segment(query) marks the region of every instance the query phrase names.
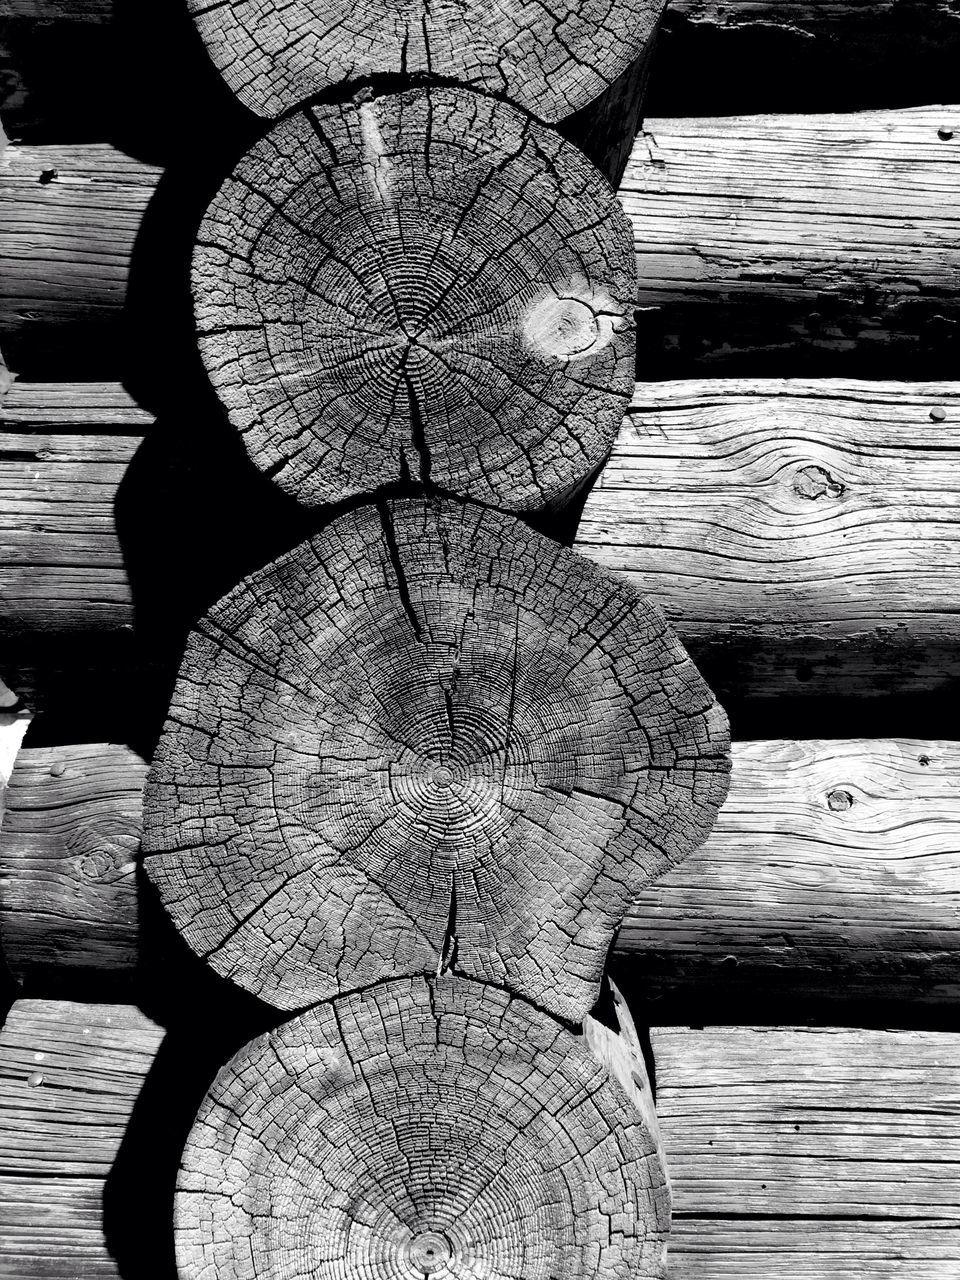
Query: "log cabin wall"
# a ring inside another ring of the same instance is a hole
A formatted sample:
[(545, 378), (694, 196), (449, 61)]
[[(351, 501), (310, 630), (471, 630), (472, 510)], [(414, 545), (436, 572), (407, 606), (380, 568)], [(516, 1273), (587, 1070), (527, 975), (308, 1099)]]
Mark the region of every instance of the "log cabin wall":
[[(732, 792), (705, 847), (636, 900), (616, 942), (615, 971), (649, 1037), (663, 1140), (675, 1195), (669, 1277), (915, 1275), (954, 1280), (960, 1261), (952, 1163), (958, 1158), (957, 931), (955, 547), (955, 218), (957, 109), (929, 104), (955, 100), (956, 17), (949, 5), (673, 5), (649, 74), (648, 112), (621, 185), (640, 275), (638, 386), (609, 463), (587, 496), (576, 532), (569, 516), (545, 526), (661, 603), (732, 714), (735, 743)], [(184, 254), (209, 191), (211, 147), (239, 155), (251, 135), (175, 7), (37, 6), (3, 9), (8, 84), (5, 257), (0, 343), (19, 379), (5, 396), (2, 592), (6, 754), (12, 761), (32, 710), (32, 727), (12, 769), (0, 849), (3, 935), (16, 993), (0, 1041), (3, 1105), (2, 1275), (171, 1276), (171, 1190), (189, 1127), (216, 1068), (272, 1019), (199, 969), (137, 881), (143, 786), (188, 625), (226, 590), (310, 532), (301, 514), (247, 465), (206, 391), (187, 314)]]

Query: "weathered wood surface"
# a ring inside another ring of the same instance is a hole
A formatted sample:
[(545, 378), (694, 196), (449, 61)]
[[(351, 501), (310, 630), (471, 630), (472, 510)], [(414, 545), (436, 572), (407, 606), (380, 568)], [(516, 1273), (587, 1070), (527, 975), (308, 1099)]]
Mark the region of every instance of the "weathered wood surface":
[(213, 62), (244, 106), (264, 117), (275, 118), (332, 88), (385, 76), (433, 77), (504, 97), (549, 123), (559, 121), (593, 101), (638, 59), (654, 36), (664, 0), (589, 0), (577, 5), (520, 4), (479, 9), (463, 4), (416, 12), (386, 9), (369, 0), (351, 3), (340, 0), (293, 0), (280, 6), (252, 7), (241, 0), (188, 0), (188, 8)]
[[(723, 381), (640, 384), (610, 460), (588, 499), (575, 543), (577, 550), (628, 576), (662, 606), (721, 698), (947, 692), (960, 680), (960, 621), (953, 605), (960, 594), (955, 460), (960, 444), (960, 394), (953, 383)], [(255, 490), (218, 436), (203, 448), (201, 424), (161, 422), (142, 450), (139, 442), (155, 421), (114, 384), (14, 384), (3, 403), (0, 442), (0, 636), (97, 631), (122, 636), (134, 621), (131, 579), (139, 602), (169, 616), (175, 589), (197, 613), (262, 560), (271, 525), (279, 551), (287, 535), (282, 519), (274, 519), (269, 483)], [(178, 520), (171, 526), (168, 504), (177, 501)], [(262, 514), (254, 529), (248, 517), (251, 505)], [(209, 557), (195, 557), (196, 546), (211, 548)]]
[(0, 1034), (0, 1271), (11, 1280), (113, 1280), (121, 1274), (106, 1238), (104, 1218), (105, 1187), (127, 1133), (128, 1121), (163, 1036), (160, 1028), (130, 1006), (23, 1000), (13, 1004)]
[(720, 696), (747, 690), (766, 696), (836, 692), (861, 694), (957, 689), (960, 676), (960, 472), (960, 387), (955, 383), (914, 384), (838, 381), (693, 381), (639, 385), (609, 460), (587, 499), (574, 546), (602, 566), (617, 571), (663, 607)]
[(200, 620), (190, 639), (147, 786), (144, 810), (144, 866), (182, 938), (219, 974), (281, 1009), (294, 1009), (385, 978), (447, 970), (506, 987), (559, 1017), (578, 1023), (595, 1002), (609, 946), (633, 894), (705, 840), (728, 787), (727, 719), (658, 611), (618, 580), (509, 517), (471, 503), (398, 501), (357, 509), (244, 581)]
[(884, 1280), (904, 1276), (926, 1280), (953, 1280), (960, 1270), (960, 1200), (955, 1172), (960, 1156), (960, 1036), (947, 1033), (740, 1027), (699, 1029), (657, 1028), (652, 1032), (659, 1120), (673, 1189), (675, 1214), (669, 1252), (670, 1280), (772, 1280), (785, 1275), (802, 1280)]
[[(954, 1280), (960, 1263), (957, 1190), (953, 1170), (960, 1157), (960, 1037), (947, 1033), (749, 1027), (699, 1030), (656, 1028), (653, 1033), (659, 1124), (675, 1203), (667, 1270), (670, 1280), (825, 1280), (887, 1280), (907, 1274), (918, 1280)], [(103, 1208), (106, 1179), (160, 1038), (160, 1030), (133, 1009), (24, 1000), (15, 1005), (0, 1040), (4, 1124), (31, 1122), (8, 1156), (18, 1165), (3, 1178), (0, 1217), (7, 1273), (18, 1280), (114, 1280), (120, 1272), (104, 1233)], [(126, 1258), (125, 1280), (157, 1274), (136, 1268), (154, 1242), (143, 1233), (132, 1199), (129, 1229), (141, 1244)], [(68, 1176), (57, 1168), (64, 1159), (77, 1170)], [(184, 1122), (173, 1107), (163, 1122)], [(95, 1122), (78, 1130), (74, 1116)], [(45, 1076), (41, 1085), (28, 1084), (35, 1072)]]
[[(956, 68), (960, 54), (960, 17), (948, 0), (676, 0), (668, 6), (652, 70), (648, 111), (656, 115), (725, 114), (736, 112), (839, 110), (949, 101), (956, 90)], [(193, 49), (186, 15), (173, 0), (144, 0), (131, 12), (110, 0), (5, 0), (0, 8), (0, 112), (11, 134), (36, 141), (114, 137), (118, 128), (140, 142), (165, 125), (164, 145), (171, 150), (216, 78), (201, 49)], [(171, 64), (178, 67), (178, 93), (163, 114), (155, 111), (156, 98), (166, 90)]]
[[(620, 194), (633, 223), (639, 278), (641, 377), (650, 378), (715, 369), (730, 375), (843, 373), (919, 377), (941, 376), (960, 349), (960, 257), (953, 211), (960, 197), (960, 133), (941, 139), (950, 107), (836, 115), (649, 120), (633, 152)], [(12, 367), (24, 377), (117, 377), (127, 335), (119, 313), (138, 224), (159, 172), (101, 145), (68, 147), (12, 147), (0, 191), (5, 227), (0, 242), (0, 339)], [(144, 240), (141, 256), (158, 248)]]
[[(462, 89), (438, 88), (301, 110), (274, 126), (236, 165), (208, 207), (194, 249), (192, 278), (199, 347), (208, 375), (253, 462), (290, 496), (312, 507), (414, 480), (513, 511), (562, 504), (606, 458), (633, 389), (635, 268), (629, 224), (609, 187), (578, 150), (513, 107)], [(234, 11), (219, 4), (211, 10), (211, 21)]]
[(662, 1277), (670, 1198), (656, 1137), (644, 1121), (644, 1065), (624, 1040), (619, 1047), (634, 1059), (628, 1075), (611, 1069), (603, 1028), (597, 1055), (593, 1038), (575, 1034), (525, 1002), (481, 984), (448, 977), (396, 981), (322, 1004), (247, 1045), (221, 1071), (203, 1103), (184, 1153), (177, 1191), (176, 1227), (180, 1275), (244, 1275), (252, 1255), (261, 1280), (301, 1275), (477, 1274), (574, 1280), (586, 1274)]
[[(845, 1000), (910, 1002), (914, 1007), (950, 1007), (960, 996), (960, 748), (954, 743), (906, 740), (735, 743), (730, 794), (706, 845), (632, 904), (615, 945), (616, 968), (635, 995), (699, 999), (735, 997), (742, 1009), (787, 995), (841, 1005)], [(14, 772), (10, 810), (0, 837), (6, 958), (14, 974), (38, 992), (52, 992), (78, 970), (92, 993), (130, 973), (137, 943), (138, 887), (131, 876), (96, 878), (83, 874), (84, 866), (110, 865), (119, 828), (126, 849), (147, 766), (128, 749), (92, 744), (68, 749), (24, 749)], [(20, 832), (43, 828), (42, 844)], [(80, 842), (87, 851), (84, 862), (73, 852)], [(81, 933), (71, 926), (72, 918), (86, 922)]]
[(130, 977), (137, 963), (139, 917), (136, 878), (142, 820), (142, 793), (147, 767), (131, 750), (111, 743), (22, 750), (15, 767), (0, 835), (0, 943), (16, 978), (32, 987), (44, 971), (59, 972), (62, 978), (90, 975), (91, 985), (102, 985), (103, 978), (112, 972)]

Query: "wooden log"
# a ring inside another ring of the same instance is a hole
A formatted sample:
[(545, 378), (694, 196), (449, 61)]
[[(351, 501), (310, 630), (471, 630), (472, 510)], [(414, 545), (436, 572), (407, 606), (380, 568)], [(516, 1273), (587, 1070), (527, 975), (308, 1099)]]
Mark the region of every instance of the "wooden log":
[(633, 1055), (630, 1074), (614, 1076), (590, 1037), (577, 1036), (527, 1004), (481, 984), (447, 978), (401, 980), (322, 1004), (246, 1046), (221, 1072), (202, 1106), (185, 1152), (178, 1185), (176, 1220), (178, 1262), (182, 1275), (242, 1275), (253, 1257), (261, 1280), (307, 1272), (321, 1276), (471, 1274), (572, 1279), (587, 1274), (662, 1277), (670, 1198), (655, 1137), (634, 1100), (645, 1085), (643, 1059)]
[[(575, 149), (510, 106), (457, 89), (438, 89), (306, 110), (285, 119), (242, 158), (207, 210), (193, 257), (193, 288), (200, 349), (208, 374), (252, 460), (286, 492), (307, 505), (335, 502), (411, 479), (516, 511), (556, 504), (570, 496), (605, 459), (632, 391), (635, 356), (631, 307), (636, 285), (629, 228), (610, 190)], [(211, 8), (212, 21), (244, 10)]]
[(386, 977), (451, 970), (508, 987), (560, 1017), (579, 1022), (594, 1003), (610, 941), (634, 892), (703, 842), (726, 792), (729, 763), (726, 719), (658, 612), (624, 585), (509, 517), (478, 506), (412, 501), (358, 509), (242, 583), (201, 620), (191, 638), (146, 791), (144, 833), (145, 868), (180, 934), (218, 973), (280, 1008), (292, 1009)]
[[(732, 0), (675, 0), (667, 9), (653, 64), (646, 111), (655, 116), (726, 115), (750, 112), (838, 111), (951, 101), (956, 92), (956, 68), (960, 54), (960, 22), (950, 0)], [(36, 142), (116, 136), (118, 127), (142, 149), (145, 138), (169, 155), (180, 149), (212, 96), (208, 82), (216, 79), (203, 53), (192, 49), (178, 5), (144, 0), (132, 13), (110, 0), (5, 0), (0, 12), (0, 113), (11, 135)], [(178, 91), (158, 114), (154, 104), (169, 88), (169, 66), (178, 67)]]
[[(734, 1002), (741, 1011), (788, 997), (831, 1004), (893, 1002), (928, 1011), (953, 1006), (960, 991), (960, 934), (958, 923), (960, 820), (956, 800), (960, 747), (956, 743), (913, 740), (735, 743), (730, 794), (704, 847), (636, 897), (617, 936), (614, 955), (617, 971), (632, 994), (666, 1002)], [(146, 767), (133, 751), (94, 743), (79, 747), (22, 750), (12, 781), (7, 817), (0, 838), (2, 930), (8, 963), (16, 977), (37, 993), (56, 992), (76, 973), (92, 995), (133, 976), (132, 963), (139, 942), (137, 886), (134, 877), (92, 878), (74, 851), (81, 843), (91, 858), (108, 865), (119, 827), (127, 840), (139, 805)]]
[[(959, 1262), (955, 1185), (960, 1038), (948, 1033), (744, 1027), (700, 1030), (658, 1028), (653, 1031), (659, 1123), (675, 1201), (667, 1268), (670, 1280), (776, 1280), (786, 1274), (805, 1280), (886, 1280), (905, 1271), (921, 1280), (954, 1280)], [(0, 1187), (0, 1225), (4, 1238), (4, 1260), (18, 1280), (115, 1280), (121, 1271), (103, 1227), (104, 1200), (113, 1209), (109, 1174), (162, 1033), (142, 1015), (123, 1006), (19, 1001), (0, 1035), (3, 1083), (0, 1116), (17, 1168)], [(152, 1244), (134, 1213), (128, 1227), (140, 1242), (121, 1274), (135, 1280)], [(594, 1042), (575, 1040), (561, 1070), (568, 1076), (597, 1049)], [(558, 1082), (539, 1056), (530, 1068), (548, 1087)], [(78, 1167), (69, 1177), (57, 1169), (61, 1160)], [(634, 1105), (644, 1106), (640, 1085), (635, 1083)], [(28, 1084), (35, 1071), (44, 1076), (42, 1085)], [(605, 1043), (618, 1039), (598, 1026)], [(16, 1140), (26, 1114), (33, 1120)], [(94, 1120), (80, 1131), (75, 1118)]]
[(130, 749), (109, 743), (22, 751), (13, 776), (0, 839), (0, 944), (16, 978), (31, 988), (45, 971), (58, 972), (60, 981), (75, 978), (102, 988), (112, 974), (130, 980), (136, 967), (139, 942), (139, 917), (136, 875), (142, 820), (142, 793), (147, 767)]
[(342, 85), (395, 76), (456, 82), (481, 91), (501, 95), (548, 122), (560, 121), (601, 95), (642, 53), (654, 35), (664, 0), (618, 0), (614, 5), (592, 2), (553, 11), (543, 5), (478, 9), (452, 6), (421, 13), (385, 10), (369, 2), (350, 6), (304, 0), (254, 11), (239, 0), (188, 0), (189, 9), (212, 60), (245, 107), (273, 119), (323, 92)]
[[(960, 254), (948, 212), (960, 197), (960, 136), (940, 138), (952, 108), (923, 108), (844, 115), (649, 120), (634, 150), (620, 194), (633, 225), (638, 267), (643, 379), (723, 370), (724, 375), (790, 374), (937, 378), (954, 367), (960, 346)], [(0, 240), (0, 341), (11, 365), (23, 378), (117, 378), (120, 355), (143, 337), (121, 321), (121, 306), (137, 227), (159, 173), (106, 147), (9, 147), (10, 162), (0, 187), (5, 232)], [(159, 282), (155, 296), (141, 298), (142, 313), (168, 317)], [(169, 369), (153, 378), (169, 394)]]
[[(585, 506), (576, 549), (627, 576), (660, 603), (723, 702), (794, 697), (946, 694), (958, 687), (960, 624), (951, 604), (960, 592), (955, 564), (955, 491), (951, 467), (960, 403), (953, 383), (723, 381), (639, 384), (610, 461)], [(129, 656), (113, 652), (101, 675), (85, 673), (98, 655), (107, 663), (108, 635), (123, 640), (135, 616), (146, 634), (180, 616), (183, 628), (241, 577), (306, 535), (308, 527), (291, 521), (269, 482), (254, 476), (231, 432), (211, 432), (200, 418), (155, 421), (114, 384), (16, 384), (2, 406), (6, 433), (0, 437), (0, 633), (5, 639), (5, 679), (52, 723), (50, 742), (90, 734), (91, 698), (83, 698), (72, 721), (63, 722), (76, 688), (109, 696), (125, 669), (133, 692), (146, 681)], [(913, 722), (864, 724), (864, 704), (848, 732), (949, 734), (948, 724), (925, 726), (913, 704)], [(58, 634), (100, 631), (95, 653), (57, 643)], [(33, 670), (45, 635), (55, 671)], [(134, 729), (104, 721), (102, 733), (129, 737)], [(842, 553), (845, 577), (823, 572)], [(741, 727), (744, 737), (781, 731), (772, 727)], [(22, 664), (14, 656), (16, 637), (24, 638)], [(671, 573), (663, 572), (663, 548), (670, 548)], [(818, 733), (815, 719), (793, 731)]]
[(116, 1280), (121, 1275), (104, 1227), (105, 1188), (126, 1136), (129, 1120), (162, 1038), (162, 1030), (133, 1007), (19, 999), (10, 1009), (0, 1035), (0, 1161), (0, 1230), (3, 1274), (27, 1280)]
[(658, 1113), (674, 1191), (674, 1219), (669, 1258), (670, 1280), (772, 1280), (785, 1274), (803, 1280), (885, 1280), (896, 1275), (952, 1280), (960, 1267), (960, 1205), (954, 1172), (960, 1153), (960, 1035), (925, 1032), (741, 1027), (700, 1029), (658, 1028), (653, 1031)]
[(639, 384), (611, 457), (586, 502), (574, 546), (603, 567), (622, 572), (635, 587), (660, 603), (721, 697), (751, 689), (764, 696), (957, 689), (960, 576), (955, 460), (960, 450), (960, 394), (955, 383), (924, 385), (852, 382), (690, 382)]

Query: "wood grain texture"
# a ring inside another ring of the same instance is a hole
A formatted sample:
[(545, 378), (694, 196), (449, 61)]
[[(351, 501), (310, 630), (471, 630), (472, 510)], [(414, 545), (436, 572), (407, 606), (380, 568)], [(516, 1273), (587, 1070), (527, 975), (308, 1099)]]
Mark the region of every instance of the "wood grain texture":
[(243, 582), (201, 620), (191, 637), (147, 786), (144, 814), (145, 869), (184, 940), (218, 973), (280, 1008), (291, 1009), (388, 977), (449, 970), (505, 986), (558, 1016), (578, 1023), (596, 1000), (607, 951), (632, 894), (703, 842), (726, 792), (729, 766), (727, 720), (659, 613), (623, 584), (511, 518), (471, 504), (408, 501), (358, 509)]
[[(960, 812), (957, 807), (960, 749), (957, 743), (905, 740), (734, 743), (730, 793), (706, 844), (632, 903), (615, 943), (615, 964), (633, 992), (667, 1000), (678, 995), (702, 999), (735, 997), (746, 1012), (761, 999), (796, 998), (842, 1006), (847, 1000), (949, 1008), (960, 996)], [(89, 849), (107, 848), (118, 825), (127, 823), (142, 786), (144, 765), (130, 752), (121, 768), (113, 747), (108, 772), (102, 745), (70, 749), (64, 774), (50, 774), (50, 761), (65, 761), (64, 752), (24, 749), (13, 778), (11, 811), (0, 836), (0, 857), (8, 878), (4, 893), (24, 919), (5, 923), (8, 963), (38, 991), (55, 991), (65, 965), (82, 969), (92, 995), (104, 987), (94, 963), (110, 982), (133, 961), (137, 897), (131, 877), (106, 881), (83, 875), (73, 849), (81, 839)], [(44, 839), (42, 860), (35, 859), (36, 840), (22, 840), (17, 832), (27, 823), (53, 821), (63, 806), (63, 820)], [(60, 917), (66, 909), (87, 923), (80, 937)], [(46, 930), (62, 943), (53, 950)]]
[(40, 974), (74, 972), (83, 977), (92, 970), (100, 983), (113, 972), (130, 977), (136, 965), (139, 938), (136, 875), (142, 816), (142, 793), (147, 767), (130, 749), (112, 744), (89, 744), (21, 752), (12, 778), (0, 838), (0, 944), (13, 977), (32, 986)]
[(595, 99), (640, 56), (653, 36), (665, 0), (594, 0), (550, 6), (525, 0), (501, 7), (464, 2), (418, 12), (395, 9), (367, 0), (352, 4), (339, 0), (295, 0), (280, 7), (232, 0), (189, 0), (189, 8), (210, 56), (231, 89), (247, 108), (272, 119), (333, 87), (394, 75), (451, 81), (508, 99), (548, 122), (557, 122)]
[(890, 998), (931, 1006), (954, 1004), (960, 993), (960, 744), (908, 739), (735, 743), (731, 790), (707, 845), (637, 898), (617, 939), (617, 950), (638, 991), (662, 997), (677, 992), (736, 996), (743, 1005), (788, 994), (842, 1007), (843, 1002)]
[[(704, 381), (638, 385), (611, 459), (587, 502), (576, 549), (630, 578), (661, 604), (721, 698), (949, 693), (959, 682), (956, 541), (957, 488), (953, 477), (960, 399), (952, 383)], [(185, 570), (212, 580), (197, 585), (197, 612), (262, 559), (268, 521), (265, 498), (232, 472), (218, 506), (216, 478), (226, 463), (220, 440), (211, 442), (206, 470), (197, 466), (198, 431), (164, 454), (171, 427), (152, 433), (159, 450), (138, 468), (162, 501), (136, 490), (130, 461), (153, 421), (115, 384), (16, 384), (3, 401), (0, 441), (0, 634), (6, 639), (84, 631), (123, 635), (134, 619), (129, 572), (137, 562), (131, 538), (122, 549), (117, 530), (119, 481), (127, 474), (127, 506), (143, 523), (141, 538), (154, 556), (167, 502), (179, 501), (179, 551), (155, 593), (163, 602)], [(219, 587), (212, 578), (234, 552), (237, 572)], [(191, 557), (196, 544), (217, 548), (209, 562)], [(254, 529), (248, 517), (253, 501), (264, 518)]]
[[(553, 505), (570, 496), (605, 459), (633, 389), (635, 272), (629, 225), (607, 184), (576, 149), (511, 106), (459, 89), (433, 89), (302, 110), (280, 122), (241, 159), (208, 207), (194, 250), (192, 282), (200, 351), (209, 376), (252, 460), (292, 497), (309, 506), (339, 501), (413, 479), (514, 511)], [(230, 11), (221, 5), (210, 11), (215, 20)]]
[(838, 381), (695, 381), (638, 385), (609, 461), (588, 498), (574, 543), (577, 550), (626, 578), (663, 607), (721, 697), (751, 689), (759, 696), (957, 689), (960, 579), (960, 482), (960, 394), (955, 383), (909, 384)]
[[(849, 114), (648, 119), (621, 186), (621, 200), (633, 223), (639, 279), (641, 378), (657, 378), (722, 370), (725, 375), (868, 374), (875, 377), (943, 377), (960, 352), (958, 290), (960, 255), (952, 211), (960, 196), (960, 128), (947, 141), (938, 136), (953, 107)], [(0, 243), (0, 336), (11, 367), (26, 377), (116, 378), (126, 333), (118, 321), (135, 233), (159, 172), (103, 147), (13, 147), (0, 188), (5, 224)]]
[(207, 1095), (184, 1153), (177, 1194), (177, 1248), (180, 1276), (334, 1277), (481, 1274), (498, 1280), (630, 1276), (645, 1280), (662, 1277), (670, 1199), (656, 1142), (633, 1099), (645, 1082), (643, 1059), (633, 1055), (631, 1072), (619, 1079), (591, 1050), (591, 1039), (573, 1033), (522, 1001), (481, 984), (448, 978), (391, 982), (317, 1007), (245, 1046), (221, 1072)]
[(960, 1036), (947, 1033), (742, 1027), (701, 1029), (657, 1028), (651, 1033), (656, 1064), (658, 1114), (674, 1190), (675, 1219), (669, 1258), (670, 1280), (729, 1280), (733, 1276), (763, 1280), (786, 1274), (808, 1280), (883, 1280), (904, 1274), (929, 1280), (952, 1280), (960, 1268), (960, 1207), (954, 1170), (960, 1157)]
[(639, 377), (658, 376), (671, 367), (682, 373), (723, 369), (732, 376), (808, 372), (899, 376), (941, 376), (954, 366), (958, 347), (960, 257), (954, 212), (960, 189), (960, 131), (943, 139), (944, 107), (834, 115), (649, 120), (637, 141), (619, 193), (635, 228), (640, 304), (654, 308), (639, 331), (641, 356), (648, 343), (663, 353), (652, 369), (638, 368)]
[(104, 1233), (104, 1187), (125, 1136), (129, 1118), (163, 1036), (160, 1028), (130, 1006), (22, 1000), (12, 1006), (0, 1036), (0, 1274), (13, 1280), (112, 1280), (121, 1275)]
[[(647, 112), (656, 116), (728, 114), (746, 112), (841, 110), (950, 101), (956, 90), (956, 68), (960, 50), (960, 19), (950, 0), (676, 0), (668, 6), (653, 65)], [(132, 11), (111, 0), (5, 0), (0, 9), (0, 109), (9, 134), (34, 141), (114, 137), (119, 123), (134, 141), (153, 134), (157, 126), (156, 98), (169, 82), (169, 66), (178, 66), (178, 93), (163, 115), (165, 145), (170, 153), (182, 145), (182, 130), (209, 100), (216, 73), (202, 51), (192, 49), (184, 14), (162, 0), (145, 0)]]

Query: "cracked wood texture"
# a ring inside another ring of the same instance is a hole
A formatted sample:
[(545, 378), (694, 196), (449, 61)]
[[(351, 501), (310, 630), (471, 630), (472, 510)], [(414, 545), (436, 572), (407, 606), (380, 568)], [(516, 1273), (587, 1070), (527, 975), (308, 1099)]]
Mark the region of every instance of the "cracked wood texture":
[[(621, 186), (621, 198), (635, 229), (643, 379), (695, 374), (936, 378), (960, 360), (960, 254), (950, 210), (960, 204), (960, 127), (941, 139), (944, 122), (957, 119), (960, 107), (924, 107), (840, 115), (648, 119)], [(145, 341), (122, 311), (134, 238), (160, 172), (106, 146), (8, 147), (9, 163), (0, 176), (0, 342), (11, 366), (24, 378), (114, 378)]]
[(281, 6), (247, 0), (188, 0), (188, 7), (214, 64), (243, 105), (262, 116), (273, 118), (333, 87), (390, 76), (452, 81), (511, 100), (547, 122), (557, 122), (596, 99), (641, 56), (654, 37), (665, 0), (558, 0), (553, 6), (533, 0), (493, 5), (475, 0), (405, 9), (375, 0), (291, 0)]
[(12, 775), (0, 835), (0, 947), (13, 976), (32, 985), (43, 971), (102, 987), (105, 975), (131, 978), (138, 962), (139, 918), (136, 877), (142, 820), (142, 794), (147, 768), (137, 755), (121, 745), (101, 743), (21, 750)]
[(509, 987), (559, 1016), (578, 1022), (594, 1003), (609, 944), (633, 893), (703, 842), (726, 792), (729, 766), (727, 720), (659, 612), (630, 588), (504, 514), (454, 503), (400, 502), (356, 511), (242, 583), (199, 623), (189, 643), (147, 787), (144, 820), (146, 870), (186, 942), (220, 973), (280, 1008), (292, 1009), (384, 977), (449, 969)]
[[(667, 7), (653, 62), (646, 112), (657, 116), (726, 115), (745, 112), (850, 110), (949, 101), (956, 92), (956, 68), (960, 59), (960, 12), (949, 0), (676, 0)], [(119, 0), (5, 0), (0, 10), (0, 113), (9, 134), (33, 142), (114, 136), (120, 123), (132, 143), (153, 142), (158, 131), (167, 154), (178, 154), (210, 95), (209, 82), (215, 79), (206, 56), (193, 50), (177, 5), (146, 1), (129, 12)], [(169, 95), (170, 66), (177, 66), (177, 94)], [(156, 111), (156, 101), (167, 95), (164, 113)]]
[(9, 1010), (0, 1037), (0, 1273), (10, 1280), (128, 1280), (112, 1253), (117, 1242), (106, 1238), (104, 1212), (109, 1177), (126, 1136), (128, 1122), (163, 1036), (163, 1030), (130, 1006), (19, 999)]
[(207, 210), (194, 254), (193, 289), (200, 350), (208, 373), (253, 462), (305, 505), (333, 502), (412, 478), (509, 509), (539, 508), (567, 497), (604, 461), (632, 392), (635, 351), (632, 311), (636, 282), (629, 227), (608, 185), (572, 146), (507, 105), (460, 90), (436, 89), (332, 107), (311, 107), (282, 122), (242, 158)]
[[(960, 996), (960, 745), (944, 741), (871, 739), (734, 743), (730, 793), (704, 846), (634, 898), (616, 939), (613, 956), (625, 981), (648, 997), (735, 998), (753, 1020), (760, 1002), (785, 996), (838, 1006), (849, 1000), (950, 1007)], [(139, 817), (146, 766), (132, 750), (106, 744), (22, 750), (11, 778), (8, 812), (0, 836), (2, 935), (11, 972), (40, 995), (57, 994), (71, 975), (82, 974), (84, 995), (99, 995), (132, 978), (139, 945), (137, 879), (125, 872), (128, 834)]]
[(601, 566), (617, 572), (661, 605), (720, 697), (752, 688), (760, 697), (778, 694), (910, 692), (957, 689), (960, 675), (957, 659), (960, 529), (960, 404), (956, 385), (754, 380), (724, 382), (695, 380), (639, 385), (609, 460), (586, 501), (574, 546)]
[(625, 1042), (618, 1047), (633, 1063), (609, 1062), (610, 1031), (577, 1035), (532, 1007), (486, 985), (449, 978), (399, 980), (319, 1006), (244, 1047), (219, 1075), (204, 1102), (183, 1155), (175, 1218), (181, 1280), (213, 1276), (256, 1276), (260, 1280), (308, 1274), (318, 1280), (374, 1275), (379, 1278), (488, 1276), (493, 1280), (580, 1280), (584, 1275), (662, 1278), (670, 1198), (655, 1133), (646, 1120), (644, 1063)]
[[(960, 594), (956, 464), (960, 451), (960, 391), (955, 383), (699, 380), (638, 385), (612, 455), (584, 509), (576, 549), (631, 579), (660, 603), (722, 701), (790, 696), (945, 694), (960, 687), (960, 617), (951, 605)], [(217, 548), (216, 556), (191, 568), (201, 578), (220, 574), (232, 549), (248, 544), (252, 559), (228, 584), (261, 562), (267, 517), (252, 531), (248, 504), (259, 495), (232, 483), (222, 501), (211, 498), (223, 469), (222, 452), (210, 446), (201, 468), (196, 434), (186, 425), (177, 443), (116, 384), (13, 384), (0, 409), (0, 633), (5, 642), (4, 677), (47, 713), (68, 716), (69, 681), (34, 668), (38, 637), (47, 634), (61, 664), (74, 664), (78, 634), (100, 632), (102, 656), (108, 636), (130, 643), (133, 543), (122, 544), (116, 521), (125, 508), (136, 510), (155, 546), (154, 522), (166, 519), (168, 501), (179, 504), (174, 546), (156, 596), (183, 589), (183, 563), (198, 545)], [(53, 741), (121, 735), (116, 728), (93, 729), (89, 702)], [(113, 668), (75, 682), (113, 692), (118, 676)], [(209, 580), (203, 588), (209, 603), (223, 591)], [(15, 637), (23, 637), (23, 666), (12, 652)], [(843, 575), (822, 568), (837, 561), (842, 544)], [(666, 548), (679, 572), (663, 572)], [(931, 737), (949, 731), (920, 724)], [(69, 631), (70, 647), (56, 640)]]
[(674, 1216), (670, 1242), (670, 1280), (828, 1280), (954, 1280), (960, 1272), (960, 1204), (955, 1168), (960, 1158), (960, 1035), (940, 1032), (738, 1027), (702, 1029), (656, 1028), (651, 1032), (656, 1066), (658, 1116), (674, 1189)]

